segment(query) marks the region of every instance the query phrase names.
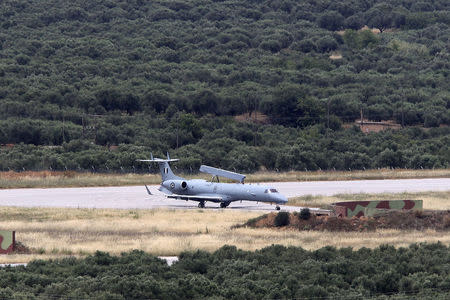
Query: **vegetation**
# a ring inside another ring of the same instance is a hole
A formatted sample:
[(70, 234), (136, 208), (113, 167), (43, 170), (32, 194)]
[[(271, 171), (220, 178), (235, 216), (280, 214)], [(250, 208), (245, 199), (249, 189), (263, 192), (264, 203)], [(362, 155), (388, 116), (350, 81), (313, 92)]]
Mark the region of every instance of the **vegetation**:
[[(217, 1), (203, 0), (121, 1), (117, 0), (101, 1), (8, 0), (0, 2), (0, 144), (16, 144), (0, 149), (0, 170), (48, 170), (145, 171), (148, 166), (136, 163), (136, 158), (148, 157), (150, 150), (160, 155), (168, 150), (186, 158), (179, 169), (195, 169), (201, 162), (231, 169), (253, 171), (263, 168), (271, 170), (365, 169), (383, 167), (444, 168), (449, 166), (450, 95), (448, 90), (450, 18), (448, 1), (438, 0), (431, 2), (374, 0), (369, 2), (339, 1)], [(394, 132), (364, 134), (353, 128), (343, 130), (341, 124), (360, 118), (361, 111), (370, 120), (395, 120), (404, 126), (418, 126)], [(251, 122), (240, 124), (232, 117), (243, 113), (253, 118), (258, 110), (268, 115), (269, 125)], [(378, 29), (380, 33), (360, 29), (364, 25)], [(422, 131), (423, 126), (433, 129)]]
[(0, 268), (0, 297), (5, 299), (42, 297), (49, 298), (66, 298), (85, 299), (89, 298), (114, 299), (198, 299), (202, 298), (233, 299), (247, 299), (338, 298), (342, 297), (361, 298), (379, 297), (383, 299), (387, 296), (403, 298), (408, 297), (428, 299), (447, 299), (450, 287), (448, 278), (449, 272), (447, 266), (450, 249), (440, 243), (434, 244), (414, 244), (406, 248), (397, 249), (391, 246), (384, 245), (374, 249), (362, 248), (356, 251), (349, 248), (337, 249), (333, 247), (327, 247), (312, 251), (294, 247), (272, 246), (253, 252), (244, 251), (232, 246), (225, 246), (212, 253), (203, 251), (185, 252), (180, 255), (180, 260), (170, 267), (163, 261), (153, 256), (137, 250), (116, 256), (103, 252), (98, 252), (83, 259), (68, 258), (48, 261), (38, 260), (29, 263), (27, 267)]
[(274, 225), (277, 227), (281, 227), (289, 225), (290, 220), (289, 219), (289, 215), (291, 215), (287, 212), (278, 212), (274, 220)]
[[(252, 211), (209, 209), (204, 210), (192, 209), (187, 210), (169, 209), (142, 210), (42, 208), (0, 207), (0, 229), (5, 230), (16, 230), (16, 239), (30, 250), (30, 254), (0, 255), (0, 263), (27, 262), (34, 259), (58, 258), (70, 255), (85, 256), (99, 250), (108, 252), (115, 255), (134, 249), (142, 250), (155, 255), (180, 255), (182, 251), (202, 250), (210, 252), (215, 251), (224, 245), (233, 245), (241, 249), (252, 251), (275, 244), (290, 246), (300, 246), (306, 249), (317, 249), (329, 245), (337, 247), (352, 247), (358, 249), (362, 247), (375, 248), (382, 244), (389, 244), (399, 248), (414, 243), (440, 241), (446, 245), (450, 245), (450, 231), (437, 231), (432, 229), (423, 231), (382, 229), (375, 232), (344, 232), (279, 230), (275, 228), (264, 228), (236, 227), (253, 218), (253, 224), (266, 221), (262, 212)], [(449, 205), (448, 196), (434, 195), (424, 199), (424, 205), (437, 206), (444, 202), (443, 210), (448, 209)], [(273, 217), (268, 224), (273, 224), (276, 213), (268, 215)], [(290, 220), (292, 224), (298, 221), (297, 217)]]
[[(176, 166), (176, 170), (191, 173), (197, 170), (201, 163), (243, 172), (250, 172), (264, 169), (280, 171), (299, 170), (305, 171), (314, 170), (360, 170), (374, 168), (402, 168), (419, 169), (448, 168), (450, 145), (449, 127), (435, 129), (425, 132), (417, 128), (408, 129), (401, 132), (388, 132), (366, 135), (357, 130), (331, 132), (322, 135), (318, 127), (301, 131), (291, 128), (266, 126), (260, 134), (262, 146), (255, 146), (250, 142), (239, 141), (228, 137), (223, 131), (229, 129), (230, 134), (241, 132), (250, 125), (237, 126), (236, 124), (228, 124), (221, 128), (207, 133), (198, 144), (182, 147), (171, 152), (173, 157), (184, 158)], [(85, 145), (84, 150), (64, 150), (79, 142), (74, 141), (62, 146), (48, 147), (20, 144), (12, 148), (7, 147), (0, 149), (0, 170), (6, 171), (11, 170), (21, 171), (33, 169), (68, 170), (84, 170), (96, 172), (109, 172), (113, 170), (121, 172), (141, 172), (156, 171), (157, 167), (135, 161), (148, 157), (152, 147), (127, 144), (120, 144), (117, 151), (109, 151), (101, 146), (80, 142), (80, 145)], [(246, 136), (250, 139), (254, 139), (249, 128)], [(154, 152), (154, 155), (162, 156), (161, 152)], [(168, 137), (161, 132), (160, 138)]]
[(303, 220), (307, 220), (311, 217), (311, 213), (309, 208), (302, 208), (300, 211), (299, 216), (298, 214), (299, 219)]

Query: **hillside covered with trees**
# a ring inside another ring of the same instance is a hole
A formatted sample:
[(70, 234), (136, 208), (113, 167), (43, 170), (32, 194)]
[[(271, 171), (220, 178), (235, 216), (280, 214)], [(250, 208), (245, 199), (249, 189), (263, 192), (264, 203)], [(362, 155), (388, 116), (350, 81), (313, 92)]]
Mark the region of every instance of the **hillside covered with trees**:
[(397, 299), (413, 298), (422, 299), (448, 299), (450, 291), (450, 281), (448, 265), (449, 248), (441, 244), (430, 244), (412, 245), (407, 248), (397, 248), (385, 245), (374, 249), (362, 248), (356, 251), (349, 248), (338, 249), (331, 247), (325, 247), (315, 251), (309, 251), (296, 247), (272, 246), (253, 252), (239, 250), (232, 246), (225, 246), (213, 253), (201, 251), (181, 253), (179, 262), (170, 267), (163, 260), (136, 250), (117, 257), (101, 252), (83, 259), (69, 258), (48, 261), (36, 260), (23, 267), (0, 268), (0, 299), (44, 298), (51, 299), (226, 299), (384, 299), (388, 296)]
[[(379, 0), (365, 1), (344, 0), (338, 1), (243, 1), (179, 0), (175, 1), (107, 0), (103, 1), (5, 0), (0, 3), (0, 143), (0, 170), (46, 169), (113, 170), (146, 170), (148, 166), (135, 163), (136, 158), (148, 157), (150, 150), (159, 155), (168, 151), (182, 159), (179, 169), (195, 169), (201, 163), (243, 171), (253, 171), (263, 168), (273, 170), (361, 169), (382, 167), (431, 168), (449, 167), (450, 158), (450, 79), (450, 5), (448, 1)], [(342, 125), (360, 118), (361, 110), (368, 121), (394, 120), (405, 127), (401, 130), (364, 134), (357, 127), (344, 129)], [(238, 122), (233, 116), (246, 114), (253, 118), (256, 110), (268, 115), (265, 122)], [(365, 25), (378, 31), (359, 30)]]

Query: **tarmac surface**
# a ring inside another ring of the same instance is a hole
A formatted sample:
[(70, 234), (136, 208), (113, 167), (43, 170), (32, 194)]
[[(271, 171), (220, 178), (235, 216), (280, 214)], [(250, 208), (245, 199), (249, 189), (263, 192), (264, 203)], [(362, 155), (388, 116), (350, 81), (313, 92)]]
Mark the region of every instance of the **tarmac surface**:
[[(98, 208), (135, 209), (169, 208), (180, 209), (197, 209), (198, 202), (190, 201), (167, 199), (157, 189), (159, 185), (150, 185), (150, 189), (154, 195), (148, 195), (144, 186), (105, 187), (83, 188), (16, 189), (0, 190), (0, 206), (35, 207)], [(342, 181), (287, 182), (260, 183), (261, 185), (270, 186), (275, 188), (287, 197), (310, 195), (330, 195), (346, 193), (391, 193), (433, 191), (445, 191), (450, 190), (450, 178), (436, 178), (433, 179), (372, 180)], [(247, 201), (231, 203), (227, 209), (273, 211), (276, 206), (265, 203), (258, 203)], [(219, 209), (219, 204), (207, 202), (205, 208), (214, 209)], [(296, 207), (282, 206), (282, 210), (300, 210)]]

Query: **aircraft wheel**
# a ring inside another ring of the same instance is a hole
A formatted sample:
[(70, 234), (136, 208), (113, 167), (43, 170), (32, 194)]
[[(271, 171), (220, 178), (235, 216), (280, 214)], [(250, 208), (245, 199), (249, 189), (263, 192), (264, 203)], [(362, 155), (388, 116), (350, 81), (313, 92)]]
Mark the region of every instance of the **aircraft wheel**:
[(229, 202), (221, 202), (220, 205), (221, 208), (225, 208), (231, 203)]
[(205, 203), (203, 202), (199, 202), (198, 207), (200, 208), (204, 208), (205, 207)]
[(280, 210), (280, 207), (278, 206), (276, 206), (276, 210)]

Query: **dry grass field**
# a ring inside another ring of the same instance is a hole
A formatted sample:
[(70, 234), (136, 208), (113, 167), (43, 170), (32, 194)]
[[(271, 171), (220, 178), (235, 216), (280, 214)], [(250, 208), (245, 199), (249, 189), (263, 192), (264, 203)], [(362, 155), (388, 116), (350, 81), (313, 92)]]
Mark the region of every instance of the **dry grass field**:
[[(181, 251), (201, 249), (208, 251), (213, 251), (226, 244), (247, 250), (255, 250), (274, 244), (280, 244), (288, 246), (300, 246), (306, 249), (315, 249), (328, 245), (339, 247), (373, 247), (387, 243), (396, 246), (404, 246), (414, 243), (440, 241), (448, 245), (450, 244), (450, 232), (382, 230), (374, 232), (329, 232), (297, 231), (282, 229), (259, 229), (243, 228), (231, 229), (232, 225), (241, 224), (251, 218), (259, 216), (262, 212), (249, 212), (226, 209), (222, 210), (179, 210), (167, 209), (143, 210), (83, 209), (41, 208), (27, 208), (1, 207), (0, 212), (0, 228), (4, 230), (16, 230), (16, 240), (33, 250), (31, 254), (0, 255), (0, 263), (26, 262), (35, 259), (53, 258), (70, 255), (81, 256), (93, 253), (97, 250), (105, 251), (116, 254), (133, 249), (140, 249), (153, 254), (163, 256), (178, 255)], [(450, 199), (448, 191), (441, 193), (431, 193), (427, 198), (425, 194), (412, 194), (408, 195), (424, 199), (424, 207), (433, 207), (444, 206), (448, 210)], [(398, 198), (393, 195), (384, 195), (387, 197)], [(365, 195), (366, 199), (372, 195)]]
[(46, 188), (69, 187), (84, 187), (107, 186), (122, 186), (133, 185), (156, 184), (161, 183), (160, 174), (112, 174), (90, 173), (85, 173), (70, 171), (61, 172), (57, 171), (42, 171), (36, 172), (32, 171), (18, 172), (8, 171), (10, 172), (0, 172), (0, 189), (23, 188)]
[[(73, 187), (114, 186), (139, 185), (148, 184), (159, 184), (161, 179), (159, 174), (122, 174), (82, 173), (71, 171), (60, 172), (56, 171), (45, 171), (35, 172), (31, 171), (19, 172), (8, 171), (10, 172), (0, 172), (0, 189), (19, 188), (30, 188)], [(396, 179), (419, 178), (437, 178), (450, 177), (450, 169), (424, 170), (401, 170), (381, 169), (379, 170), (353, 171), (321, 171), (299, 172), (257, 172), (252, 174), (248, 174), (246, 181), (251, 182), (314, 181), (349, 180), (368, 179)], [(186, 178), (197, 178), (210, 179), (210, 175), (200, 174), (191, 175), (187, 174), (179, 174)]]

